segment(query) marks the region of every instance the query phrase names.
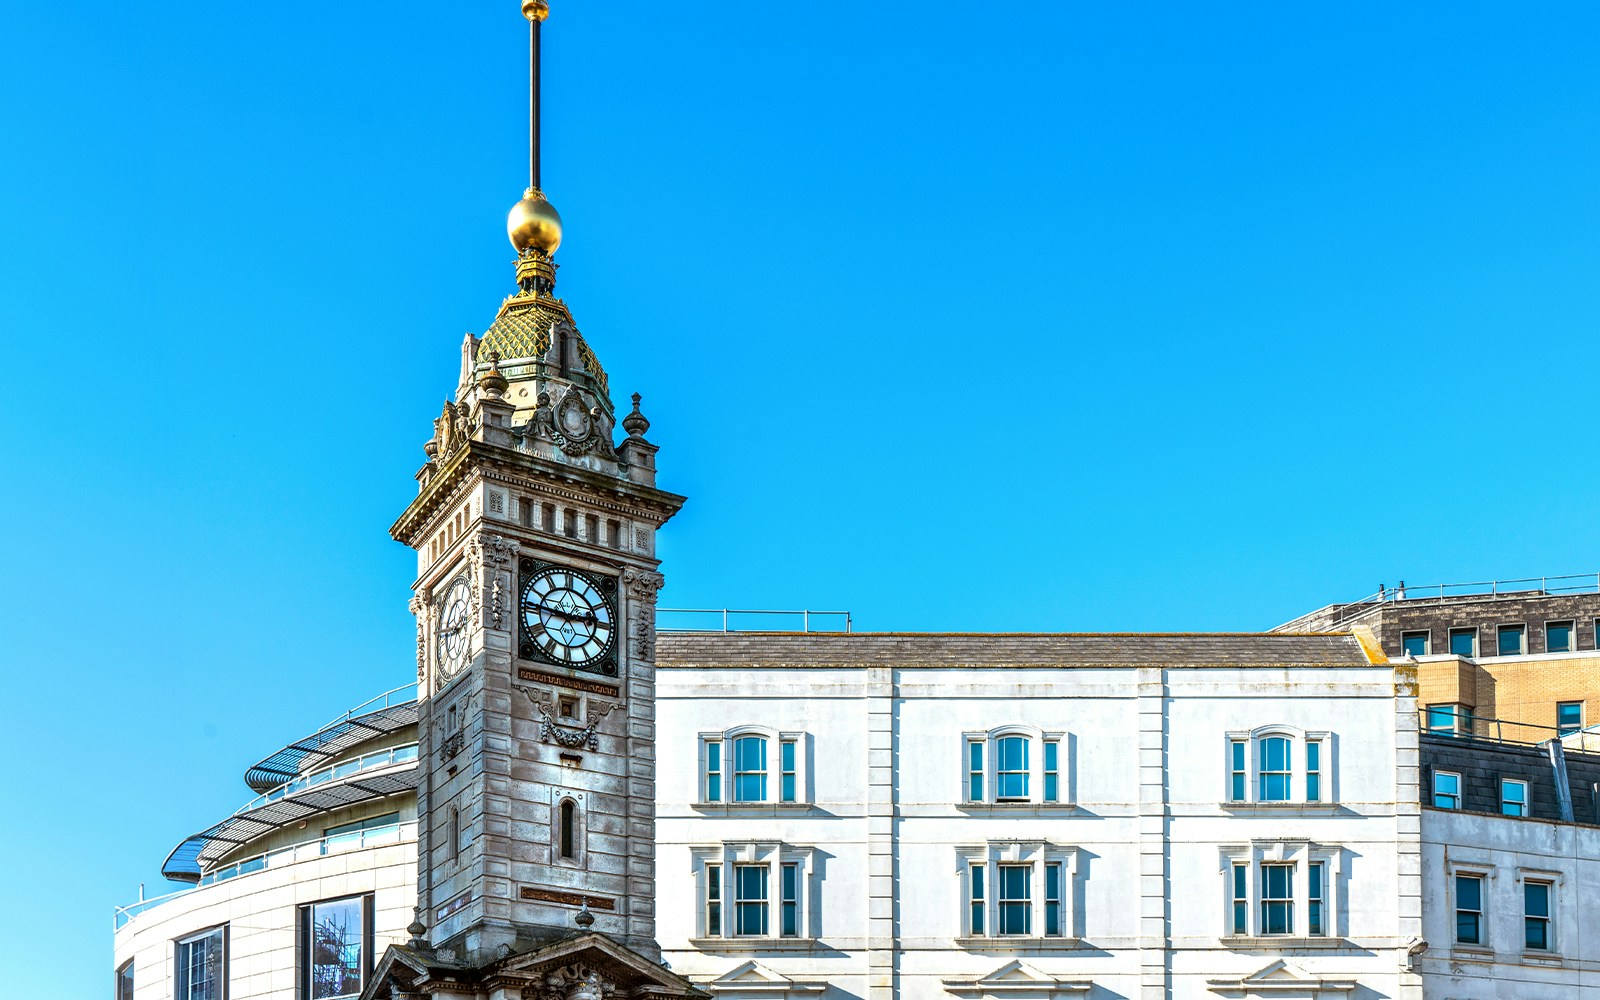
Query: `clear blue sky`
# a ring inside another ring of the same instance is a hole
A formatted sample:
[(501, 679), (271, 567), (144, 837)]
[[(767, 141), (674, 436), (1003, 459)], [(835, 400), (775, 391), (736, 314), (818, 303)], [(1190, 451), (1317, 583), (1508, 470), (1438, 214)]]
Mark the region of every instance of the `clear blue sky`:
[[(568, 223), (560, 288), (609, 370), (618, 400), (643, 391), (665, 485), (691, 499), (662, 542), (670, 605), (850, 608), (869, 629), (1258, 629), (1404, 576), (1410, 583), (1599, 570), (1595, 390), (1600, 310), (1600, 8), (1593, 4), (929, 4), (613, 3), (555, 0), (547, 35), (546, 188)], [(483, 331), (513, 280), (502, 221), (524, 182), (525, 35), (514, 3), (71, 4), (21, 0), (0, 37), (0, 416), (6, 431), (2, 658), (7, 688), (0, 853), (9, 867), (0, 939), (33, 958), (10, 976), (16, 992), (100, 998), (109, 989), (110, 906), (131, 899), (176, 842), (244, 802), (243, 768), (345, 708), (412, 676), (411, 558), (385, 531), (410, 498), (431, 419), (454, 382), (462, 331)]]

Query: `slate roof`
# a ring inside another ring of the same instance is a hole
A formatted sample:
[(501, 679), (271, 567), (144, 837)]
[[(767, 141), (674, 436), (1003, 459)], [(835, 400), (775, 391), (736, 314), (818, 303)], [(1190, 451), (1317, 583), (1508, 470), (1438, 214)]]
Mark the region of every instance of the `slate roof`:
[(716, 666), (891, 666), (904, 668), (956, 666), (974, 668), (1017, 666), (1092, 667), (1102, 666), (1297, 667), (1364, 666), (1384, 660), (1369, 656), (1353, 634), (1215, 633), (1087, 633), (886, 633), (664, 632), (659, 633), (657, 664), (661, 668)]

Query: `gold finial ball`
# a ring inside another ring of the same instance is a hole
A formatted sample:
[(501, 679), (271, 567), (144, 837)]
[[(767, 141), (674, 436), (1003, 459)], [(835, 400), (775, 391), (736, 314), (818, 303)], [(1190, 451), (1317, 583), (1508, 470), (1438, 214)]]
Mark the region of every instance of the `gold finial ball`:
[(560, 245), (562, 236), (562, 221), (556, 210), (537, 189), (529, 188), (522, 199), (513, 207), (508, 216), (507, 225), (508, 236), (519, 254), (530, 247), (552, 255)]
[(547, 0), (522, 0), (521, 9), (524, 17), (531, 22), (542, 22), (548, 15), (549, 10)]

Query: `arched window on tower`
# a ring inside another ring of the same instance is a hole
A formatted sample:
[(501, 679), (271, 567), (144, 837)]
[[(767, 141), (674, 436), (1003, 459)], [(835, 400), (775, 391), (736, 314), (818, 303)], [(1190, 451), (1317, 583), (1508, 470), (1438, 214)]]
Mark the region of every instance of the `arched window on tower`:
[(576, 852), (576, 805), (572, 799), (564, 799), (561, 803), (559, 809), (559, 821), (558, 844), (560, 857), (564, 859), (574, 859)]

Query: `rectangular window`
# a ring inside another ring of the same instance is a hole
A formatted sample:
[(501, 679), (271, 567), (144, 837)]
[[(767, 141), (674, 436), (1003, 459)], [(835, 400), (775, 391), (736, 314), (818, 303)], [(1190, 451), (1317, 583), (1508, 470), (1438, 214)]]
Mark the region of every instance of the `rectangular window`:
[(1043, 800), (1051, 803), (1059, 801), (1059, 741), (1048, 741), (1043, 744), (1044, 762), (1044, 779)]
[(743, 936), (764, 936), (768, 934), (768, 882), (769, 870), (766, 865), (736, 865), (734, 869), (735, 879), (735, 934)]
[(781, 774), (781, 802), (797, 802), (797, 782), (796, 759), (797, 745), (795, 740), (784, 740), (780, 742)]
[(399, 836), (399, 812), (391, 812), (374, 817), (325, 828), (321, 852), (324, 854), (371, 845), (386, 840), (397, 841)]
[(585, 528), (584, 539), (592, 544), (599, 544), (600, 540), (599, 533), (599, 519), (597, 515), (593, 514), (589, 514), (585, 516)]
[(720, 802), (722, 798), (721, 790), (722, 774), (721, 756), (722, 746), (721, 741), (706, 741), (705, 802)]
[(1321, 768), (1322, 742), (1313, 740), (1306, 743), (1305, 751), (1306, 763), (1306, 802), (1321, 802)]
[(541, 506), (541, 515), (540, 519), (542, 530), (553, 534), (555, 530), (556, 510), (554, 504), (550, 503), (543, 503)]
[(984, 797), (984, 744), (980, 741), (973, 741), (968, 743), (968, 763), (969, 777), (968, 800), (974, 802), (982, 802)]
[(518, 509), (519, 521), (523, 526), (531, 528), (535, 526), (535, 503), (532, 499), (521, 496), (518, 500)]
[(129, 961), (116, 971), (116, 1000), (134, 1000), (134, 961)]
[(1271, 864), (1261, 866), (1261, 934), (1266, 935), (1293, 935), (1293, 886), (1294, 864)]
[(998, 893), (997, 932), (1002, 935), (1027, 935), (1031, 933), (1031, 865), (999, 865), (998, 870)]
[(175, 967), (176, 977), (175, 1000), (224, 1000), (227, 971), (225, 926), (177, 942)]
[(705, 868), (706, 878), (706, 920), (705, 933), (707, 937), (722, 936), (722, 868), (720, 864), (707, 864)]
[(1029, 796), (1029, 757), (1028, 753), (1029, 741), (1025, 736), (1006, 736), (997, 739), (996, 768), (996, 796), (998, 801), (1015, 801), (1026, 800)]
[(1271, 736), (1259, 739), (1259, 802), (1289, 801), (1291, 797), (1291, 773), (1292, 761), (1291, 740), (1285, 737)]
[(1562, 736), (1577, 732), (1583, 728), (1583, 702), (1563, 702), (1557, 704), (1557, 734)]
[(799, 936), (799, 865), (795, 863), (784, 863), (782, 867), (782, 904), (781, 935), (789, 937)]
[(1457, 875), (1454, 880), (1455, 893), (1456, 926), (1455, 939), (1457, 943), (1479, 945), (1483, 943), (1482, 926), (1482, 877), (1474, 875)]
[(1327, 932), (1324, 922), (1325, 908), (1325, 864), (1321, 862), (1309, 862), (1308, 867), (1308, 935), (1313, 936), (1325, 936)]
[(1450, 653), (1457, 656), (1471, 658), (1476, 657), (1477, 633), (1476, 628), (1454, 628), (1449, 631)]
[(1525, 907), (1525, 947), (1531, 950), (1551, 950), (1550, 921), (1550, 905), (1551, 887), (1549, 883), (1528, 881), (1524, 883)]
[(301, 954), (305, 964), (302, 969), (302, 996), (314, 1000), (343, 1000), (359, 996), (363, 989), (365, 972), (370, 966), (369, 950), (371, 941), (366, 898), (350, 897), (301, 907)]
[(1575, 647), (1574, 640), (1574, 623), (1570, 621), (1563, 622), (1548, 622), (1545, 627), (1546, 637), (1546, 651), (1552, 653), (1573, 651)]
[(1045, 935), (1060, 936), (1064, 933), (1063, 926), (1063, 864), (1058, 863), (1048, 863), (1044, 866), (1045, 878)]
[(970, 903), (970, 933), (976, 937), (985, 934), (985, 877), (986, 869), (983, 863), (974, 862), (969, 865), (971, 894)]
[(1247, 779), (1246, 760), (1246, 742), (1237, 740), (1230, 743), (1230, 768), (1231, 772), (1230, 791), (1230, 801), (1244, 802)]
[(1458, 706), (1452, 704), (1428, 706), (1426, 716), (1426, 727), (1429, 732), (1444, 734), (1454, 734), (1459, 731), (1458, 722), (1461, 713)]
[(1524, 817), (1528, 815), (1527, 793), (1528, 789), (1527, 782), (1513, 779), (1502, 779), (1501, 786), (1502, 813), (1507, 816)]
[(570, 539), (576, 539), (578, 536), (578, 522), (579, 512), (570, 508), (563, 508), (563, 534)]
[(1237, 863), (1232, 866), (1232, 898), (1233, 902), (1232, 923), (1232, 933), (1238, 935), (1248, 934), (1248, 865)]
[(734, 766), (734, 802), (763, 802), (767, 800), (767, 739), (756, 736), (737, 737), (733, 742)]
[(1454, 772), (1434, 771), (1433, 776), (1433, 806), (1442, 809), (1459, 809), (1461, 805), (1461, 776)]
[(621, 525), (619, 521), (615, 520), (608, 520), (607, 525), (607, 535), (606, 542), (608, 546), (614, 549), (621, 549)]
[(1430, 652), (1430, 633), (1426, 631), (1409, 631), (1401, 633), (1403, 654), (1410, 656), (1425, 656)]
[(1525, 636), (1525, 628), (1521, 625), (1503, 625), (1498, 627), (1498, 638), (1497, 649), (1498, 655), (1505, 656), (1520, 655), (1525, 652), (1524, 640)]

